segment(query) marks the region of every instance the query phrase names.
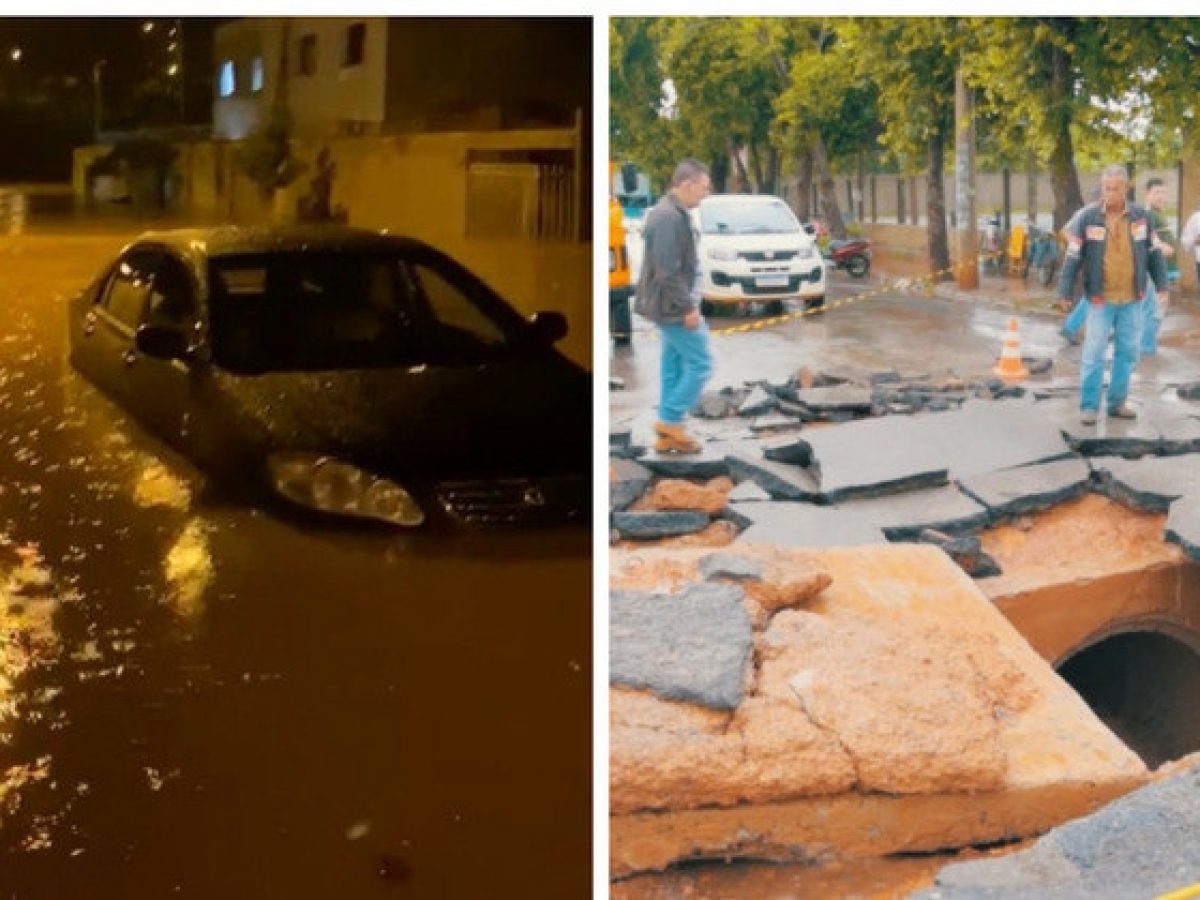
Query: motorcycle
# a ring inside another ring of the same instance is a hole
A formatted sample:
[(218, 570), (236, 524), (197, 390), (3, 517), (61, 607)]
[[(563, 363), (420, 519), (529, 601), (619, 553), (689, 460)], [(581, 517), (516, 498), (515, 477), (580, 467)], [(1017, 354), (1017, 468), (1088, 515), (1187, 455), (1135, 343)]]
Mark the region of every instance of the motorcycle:
[(869, 241), (859, 238), (846, 240), (831, 240), (823, 252), (824, 258), (833, 263), (835, 268), (843, 269), (856, 278), (863, 278), (869, 273), (871, 254)]

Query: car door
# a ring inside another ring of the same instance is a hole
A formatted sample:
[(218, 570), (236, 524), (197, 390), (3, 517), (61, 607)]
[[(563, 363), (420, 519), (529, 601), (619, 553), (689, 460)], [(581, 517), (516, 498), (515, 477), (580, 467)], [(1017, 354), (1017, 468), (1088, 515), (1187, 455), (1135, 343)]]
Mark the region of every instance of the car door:
[(422, 423), (423, 431), (443, 445), (443, 461), (462, 471), (491, 467), (508, 470), (535, 467), (537, 458), (556, 455), (553, 448), (567, 433), (563, 422), (586, 415), (590, 401), (590, 388), (579, 394), (579, 373), (552, 351), (524, 342), (526, 326), (510, 308), (494, 309), (496, 298), (482, 296), (461, 271), (436, 255), (414, 252), (404, 260), (424, 334), (420, 346), (424, 348), (422, 372), (428, 395), (435, 399)]
[[(185, 448), (189, 430), (194, 426), (193, 391), (204, 364), (191, 360), (157, 358), (140, 352), (134, 347), (126, 364), (128, 385), (136, 400), (137, 414), (146, 427), (167, 443), (179, 449)], [(199, 339), (197, 287), (189, 267), (166, 247), (146, 251), (143, 262), (149, 276), (149, 288), (138, 325), (177, 330), (184, 338), (185, 343), (192, 344)]]
[(78, 349), (81, 366), (98, 386), (121, 405), (133, 411), (131, 404), (136, 403), (129, 381), (134, 335), (150, 293), (151, 267), (149, 256), (140, 250), (132, 250), (121, 255), (97, 293), (96, 302), (85, 314)]

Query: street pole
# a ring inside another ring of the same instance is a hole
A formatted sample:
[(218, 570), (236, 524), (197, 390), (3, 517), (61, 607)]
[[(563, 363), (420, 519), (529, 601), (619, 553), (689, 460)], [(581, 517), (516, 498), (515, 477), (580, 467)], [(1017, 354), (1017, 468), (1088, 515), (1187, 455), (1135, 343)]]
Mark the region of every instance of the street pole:
[(92, 68), (94, 135), (95, 142), (99, 143), (102, 124), (103, 105), (102, 90), (102, 71), (107, 61), (102, 59), (95, 62)]
[(176, 44), (177, 48), (175, 58), (177, 69), (178, 98), (179, 118), (181, 127), (186, 124), (185, 105), (185, 98), (187, 86), (184, 64), (184, 36), (182, 18), (175, 18)]
[(975, 203), (974, 118), (973, 93), (966, 87), (961, 63), (956, 71), (955, 92), (955, 133), (956, 137), (955, 180), (957, 239), (957, 286), (961, 289), (976, 289), (979, 283), (978, 266), (978, 242)]

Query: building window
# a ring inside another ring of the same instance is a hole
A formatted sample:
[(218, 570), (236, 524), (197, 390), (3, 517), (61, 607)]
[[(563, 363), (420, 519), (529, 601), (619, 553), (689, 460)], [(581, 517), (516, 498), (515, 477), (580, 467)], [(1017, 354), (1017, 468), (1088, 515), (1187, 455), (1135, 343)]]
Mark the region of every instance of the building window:
[(365, 55), (365, 45), (366, 27), (365, 23), (357, 23), (348, 27), (347, 32), (346, 47), (343, 67), (357, 66), (363, 63)]
[(252, 92), (257, 93), (263, 91), (264, 81), (264, 68), (263, 59), (260, 55), (253, 58), (251, 72), (251, 88)]
[(235, 65), (233, 60), (228, 59), (221, 62), (218, 74), (218, 92), (220, 97), (232, 97), (236, 90), (236, 82)]
[(299, 74), (305, 76), (311, 76), (315, 74), (317, 69), (317, 35), (309, 34), (301, 37), (299, 43)]

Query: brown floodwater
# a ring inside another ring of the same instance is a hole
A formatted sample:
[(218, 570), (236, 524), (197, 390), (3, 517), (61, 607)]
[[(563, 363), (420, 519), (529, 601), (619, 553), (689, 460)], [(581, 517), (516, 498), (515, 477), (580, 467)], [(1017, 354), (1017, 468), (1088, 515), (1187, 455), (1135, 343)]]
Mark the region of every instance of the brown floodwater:
[(99, 231), (0, 237), (0, 601), (0, 898), (588, 896), (591, 883), (591, 543), (587, 529), (450, 535), (351, 530), (291, 521), (221, 498), (183, 461), (149, 438), (66, 366), (63, 304), (129, 235)]

